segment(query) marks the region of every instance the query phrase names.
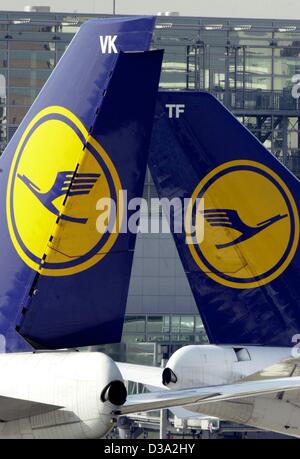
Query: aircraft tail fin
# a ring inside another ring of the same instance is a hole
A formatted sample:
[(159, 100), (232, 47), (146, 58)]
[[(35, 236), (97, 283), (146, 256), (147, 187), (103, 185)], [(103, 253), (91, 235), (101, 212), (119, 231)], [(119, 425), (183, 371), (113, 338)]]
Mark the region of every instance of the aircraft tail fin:
[(207, 93), (176, 92), (161, 92), (159, 96), (149, 162), (152, 175), (160, 197), (187, 199), (189, 203), (186, 207), (185, 218), (185, 231), (178, 233), (173, 230), (175, 242), (209, 338), (212, 343), (287, 346), (293, 346), (293, 336), (300, 332), (300, 298), (299, 279), (300, 253), (298, 248), (299, 234), (299, 213), (300, 191), (299, 180), (213, 96)]
[[(4, 336), (7, 351), (22, 350), (27, 347), (23, 338), (37, 348), (60, 348), (84, 346), (118, 341), (121, 335), (136, 235), (120, 231), (121, 224), (127, 220), (124, 190), (131, 197), (140, 197), (142, 194), (162, 57), (162, 51), (148, 51), (154, 26), (154, 18), (88, 20), (80, 29), (3, 154), (1, 165), (1, 257), (4, 261), (0, 281), (0, 311), (3, 318), (0, 333)], [(98, 202), (107, 199), (107, 206), (102, 208)], [(106, 215), (98, 224), (104, 211)]]

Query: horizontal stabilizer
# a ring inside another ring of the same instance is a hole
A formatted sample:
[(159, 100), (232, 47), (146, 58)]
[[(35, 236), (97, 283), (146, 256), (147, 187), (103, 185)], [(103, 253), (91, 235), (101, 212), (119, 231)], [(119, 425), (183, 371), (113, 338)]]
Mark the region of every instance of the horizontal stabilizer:
[(124, 380), (129, 381), (140, 383), (145, 385), (163, 389), (166, 390), (165, 386), (162, 383), (162, 373), (163, 369), (159, 367), (153, 367), (144, 365), (140, 365), (124, 363), (119, 363), (118, 361), (117, 365), (121, 373)]
[(0, 422), (7, 422), (38, 415), (43, 414), (61, 409), (62, 407), (33, 401), (25, 400), (3, 396), (0, 395)]
[(203, 403), (209, 403), (253, 397), (285, 391), (300, 390), (300, 377), (293, 377), (291, 378), (286, 378), (263, 380), (232, 384), (189, 389), (184, 389), (176, 391), (160, 392), (151, 393), (128, 396), (127, 402), (121, 410), (121, 414), (129, 414), (138, 412), (155, 410), (159, 409), (170, 408), (177, 406), (197, 405)]

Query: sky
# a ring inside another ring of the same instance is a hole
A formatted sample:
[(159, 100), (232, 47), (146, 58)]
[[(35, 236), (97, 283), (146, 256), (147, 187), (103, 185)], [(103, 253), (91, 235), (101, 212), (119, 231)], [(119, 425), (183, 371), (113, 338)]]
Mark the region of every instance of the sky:
[[(258, 18), (281, 19), (300, 19), (300, 9), (299, 0), (202, 0), (115, 0), (117, 14), (155, 14), (160, 11), (177, 11), (183, 16), (204, 16)], [(102, 13), (107, 14), (112, 12), (113, 6), (113, 0), (8, 0), (0, 0), (0, 10), (17, 10), (22, 11), (25, 5), (36, 5), (51, 6), (51, 11), (63, 12), (96, 13)]]

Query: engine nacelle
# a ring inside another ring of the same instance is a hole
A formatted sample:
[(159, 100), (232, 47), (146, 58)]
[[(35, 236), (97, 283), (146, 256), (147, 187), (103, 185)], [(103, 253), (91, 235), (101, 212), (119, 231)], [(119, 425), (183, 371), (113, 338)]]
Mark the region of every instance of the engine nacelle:
[(120, 371), (114, 361), (104, 354), (84, 352), (56, 352), (52, 353), (22, 354), (0, 354), (0, 395), (63, 407), (61, 409), (15, 421), (0, 423), (0, 438), (101, 438), (110, 430), (113, 425), (112, 413), (125, 403), (127, 394)]
[(237, 346), (199, 345), (192, 345), (181, 348), (172, 355), (168, 362), (166, 367), (163, 372), (163, 384), (169, 388), (179, 389), (184, 388), (230, 384), (239, 381), (244, 377), (254, 373), (290, 356), (290, 350), (286, 348), (274, 348), (254, 346)]
[(167, 366), (164, 370), (163, 375), (163, 383), (168, 387), (176, 386), (176, 388), (205, 386), (221, 384), (225, 384), (232, 373), (232, 370), (235, 359), (234, 351), (230, 348), (226, 348), (210, 345), (187, 346), (180, 349), (173, 354), (169, 360)]

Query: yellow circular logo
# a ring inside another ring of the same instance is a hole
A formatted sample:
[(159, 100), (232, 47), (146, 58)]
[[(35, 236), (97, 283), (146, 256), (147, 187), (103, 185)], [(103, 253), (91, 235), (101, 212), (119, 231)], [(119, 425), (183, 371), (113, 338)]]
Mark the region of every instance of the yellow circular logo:
[[(234, 288), (254, 288), (268, 283), (276, 278), (286, 269), (293, 258), (298, 245), (299, 237), (299, 217), (297, 207), (291, 193), (285, 184), (275, 172), (262, 164), (252, 161), (238, 161), (227, 162), (213, 170), (199, 183), (194, 192), (186, 216), (186, 222), (187, 234), (191, 228), (191, 222), (195, 220), (196, 212), (200, 213), (204, 227), (204, 237), (202, 242), (199, 238), (192, 244), (188, 245), (191, 254), (198, 267), (208, 276), (222, 285)], [(204, 209), (199, 207), (199, 198), (204, 198)]]
[[(9, 232), (14, 246), (19, 255), (28, 266), (44, 275), (53, 276), (71, 275), (83, 271), (99, 262), (110, 251), (118, 236), (118, 221), (122, 220), (123, 208), (122, 187), (116, 170), (110, 158), (98, 142), (92, 138), (79, 119), (70, 111), (62, 107), (50, 107), (43, 110), (30, 122), (20, 140), (13, 159), (8, 182), (7, 199), (7, 215)], [(95, 227), (99, 211), (95, 208), (100, 198), (108, 198), (116, 203), (116, 212), (108, 211), (107, 224), (114, 231), (105, 231), (100, 234)]]

